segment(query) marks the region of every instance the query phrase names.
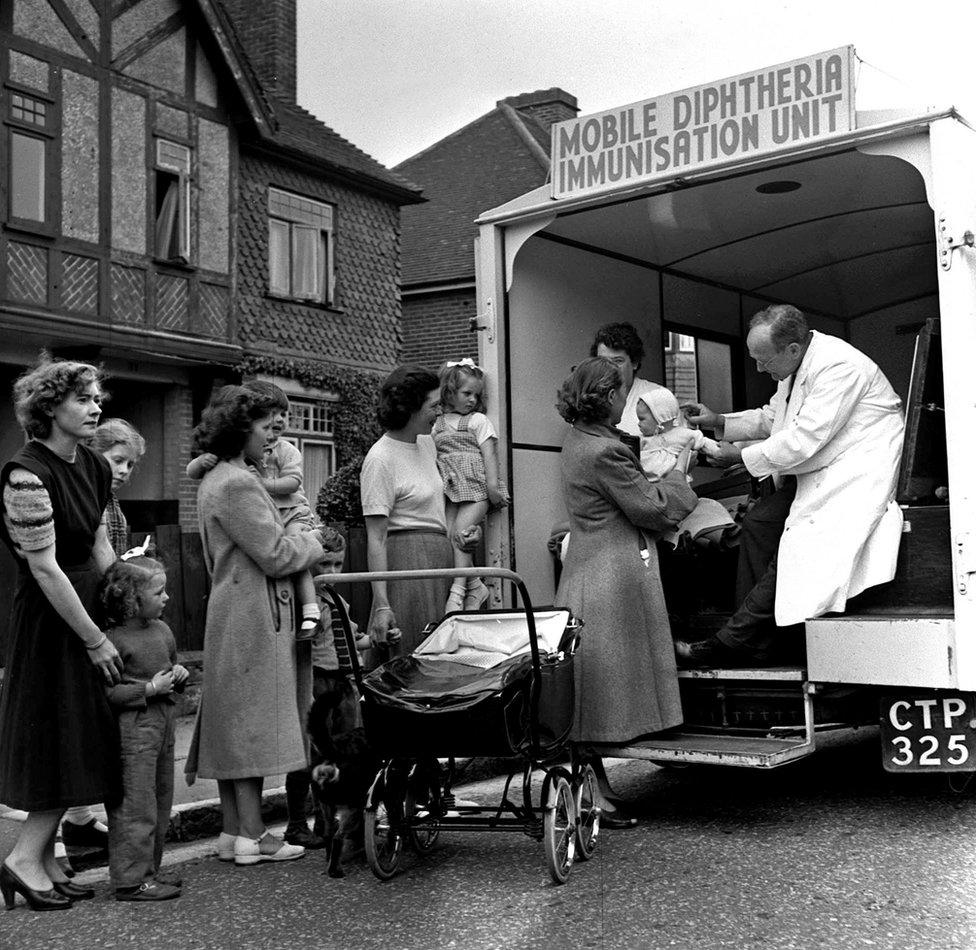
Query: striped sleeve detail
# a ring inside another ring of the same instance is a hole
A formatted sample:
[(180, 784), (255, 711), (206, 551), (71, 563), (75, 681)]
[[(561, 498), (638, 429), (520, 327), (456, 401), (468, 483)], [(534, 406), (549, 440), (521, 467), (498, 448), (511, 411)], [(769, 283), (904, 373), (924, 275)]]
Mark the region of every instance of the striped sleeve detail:
[(11, 471), (3, 490), (4, 520), (14, 545), (22, 551), (35, 551), (44, 549), (55, 542), (55, 532), (52, 507), (50, 498), (39, 477), (24, 469), (16, 468)]

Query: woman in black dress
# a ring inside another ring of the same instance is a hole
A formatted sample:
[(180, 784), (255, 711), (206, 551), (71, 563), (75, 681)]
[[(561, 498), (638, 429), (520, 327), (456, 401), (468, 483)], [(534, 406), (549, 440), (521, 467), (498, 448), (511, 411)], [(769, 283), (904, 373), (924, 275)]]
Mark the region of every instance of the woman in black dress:
[(19, 892), (34, 910), (67, 909), (73, 900), (93, 897), (93, 891), (72, 884), (54, 859), (54, 839), (62, 813), (70, 806), (116, 801), (120, 790), (117, 730), (103, 688), (120, 679), (121, 663), (116, 650), (91, 617), (99, 578), (115, 558), (101, 519), (112, 487), (109, 465), (83, 442), (92, 436), (101, 413), (99, 371), (86, 363), (47, 360), (18, 379), (14, 387), (15, 415), (31, 440), (3, 468), (0, 478), (4, 504), (3, 538), (17, 558), (18, 573), (6, 654), (6, 668), (0, 704), (0, 802), (30, 812), (16, 843), (0, 869), (0, 890), (9, 910)]

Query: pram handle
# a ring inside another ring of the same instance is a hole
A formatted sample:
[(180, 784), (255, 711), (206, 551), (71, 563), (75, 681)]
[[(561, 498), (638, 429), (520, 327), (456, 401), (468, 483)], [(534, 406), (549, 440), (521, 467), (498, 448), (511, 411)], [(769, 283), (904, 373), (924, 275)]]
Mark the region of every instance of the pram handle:
[(333, 585), (343, 583), (355, 583), (379, 581), (466, 577), (494, 577), (512, 582), (517, 585), (526, 609), (530, 609), (529, 599), (520, 575), (508, 569), (483, 567), (449, 568), (423, 570), (409, 570), (315, 575), (314, 581)]
[[(530, 596), (520, 575), (508, 569), (484, 567), (444, 568), (440, 569), (367, 572), (316, 575), (313, 579), (317, 584), (322, 584), (333, 594), (334, 585), (380, 581), (415, 580), (435, 578), (484, 577), (496, 578), (509, 581), (516, 586), (526, 615), (532, 663), (532, 677), (530, 730), (534, 754), (539, 750), (538, 723), (538, 706), (541, 689), (541, 659), (539, 651), (535, 619)], [(333, 598), (346, 638), (355, 679), (361, 698), (363, 694), (362, 673), (348, 615), (341, 598)]]

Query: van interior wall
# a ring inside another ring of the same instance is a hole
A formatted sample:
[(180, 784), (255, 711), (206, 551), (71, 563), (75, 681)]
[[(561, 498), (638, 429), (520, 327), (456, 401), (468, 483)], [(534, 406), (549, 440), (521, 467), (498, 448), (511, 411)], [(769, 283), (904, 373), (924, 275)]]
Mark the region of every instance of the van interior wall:
[(533, 237), (518, 254), (515, 280), (508, 299), (510, 370), (510, 393), (515, 562), (535, 600), (541, 603), (551, 602), (554, 593), (553, 567), (546, 545), (553, 524), (566, 518), (560, 491), (559, 454), (567, 427), (555, 408), (557, 389), (575, 365), (588, 355), (595, 331), (605, 323), (631, 321), (642, 336), (646, 352), (641, 374), (662, 382), (659, 276), (656, 272)]
[[(529, 240), (517, 257), (515, 277), (508, 301), (510, 355), (513, 506), (515, 564), (536, 597), (547, 603), (554, 593), (552, 564), (546, 545), (552, 526), (565, 518), (559, 483), (559, 450), (566, 426), (553, 407), (557, 388), (573, 366), (588, 354), (595, 330), (604, 323), (632, 321), (645, 342), (646, 353), (641, 376), (663, 382), (663, 348), (662, 321), (691, 333), (739, 340), (744, 404), (735, 408), (751, 408), (766, 403), (776, 387), (768, 375), (758, 372), (744, 345), (749, 319), (770, 302), (735, 291), (549, 240), (542, 235)], [(927, 317), (938, 316), (938, 298), (933, 296), (847, 321), (808, 313), (811, 328), (848, 340), (877, 362), (903, 400), (907, 397), (916, 333)]]
[(939, 317), (939, 303), (937, 295), (906, 303), (852, 320), (849, 324), (849, 341), (873, 359), (879, 366), (903, 401), (907, 399), (916, 339), (918, 333), (926, 319)]

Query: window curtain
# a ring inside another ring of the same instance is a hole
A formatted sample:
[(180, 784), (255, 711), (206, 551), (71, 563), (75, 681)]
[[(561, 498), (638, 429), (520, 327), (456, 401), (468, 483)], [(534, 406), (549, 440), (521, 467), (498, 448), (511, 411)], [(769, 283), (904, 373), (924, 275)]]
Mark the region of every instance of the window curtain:
[(177, 229), (177, 222), (179, 206), (179, 180), (174, 178), (157, 179), (159, 187), (165, 187), (165, 192), (156, 218), (155, 239), (156, 254), (161, 257), (169, 259), (179, 256), (180, 250)]
[(292, 276), (293, 280), (293, 296), (308, 299), (321, 299), (321, 265), (320, 261), (321, 233), (316, 229), (293, 223), (292, 227), (293, 249)]
[(271, 293), (287, 296), (291, 294), (289, 267), (289, 248), (290, 236), (289, 225), (285, 222), (271, 218), (269, 222), (269, 288)]
[(303, 440), (301, 448), (303, 459), (304, 476), (303, 487), (314, 510), (319, 491), (326, 481), (332, 475), (333, 463), (333, 445)]

